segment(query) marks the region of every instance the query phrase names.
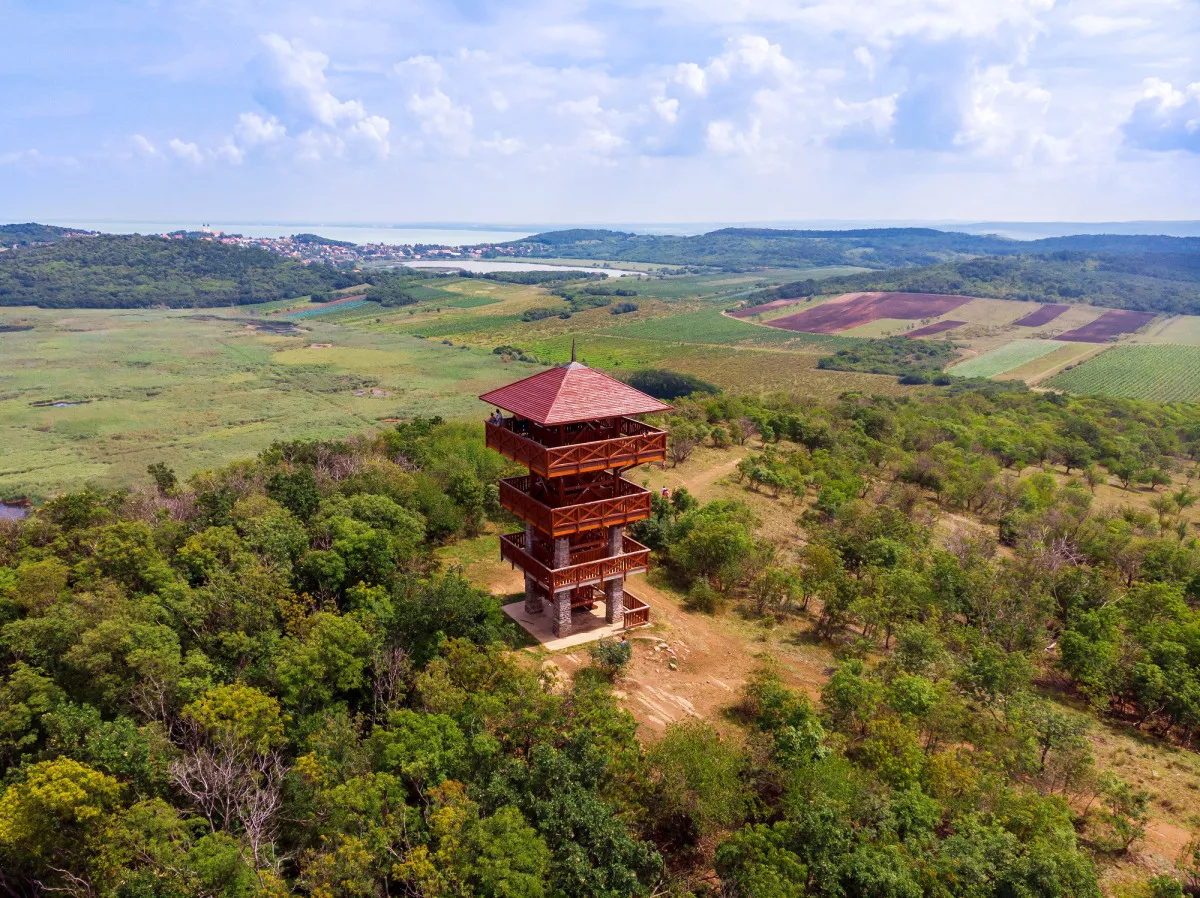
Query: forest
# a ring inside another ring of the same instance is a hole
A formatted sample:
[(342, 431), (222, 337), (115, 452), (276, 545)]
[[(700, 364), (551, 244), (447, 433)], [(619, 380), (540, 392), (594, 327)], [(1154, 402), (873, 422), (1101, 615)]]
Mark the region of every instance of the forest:
[(365, 282), (363, 275), (318, 264), (306, 265), (257, 248), (230, 246), (208, 240), (170, 240), (158, 237), (103, 235), (65, 240), (0, 253), (0, 306), (32, 305), (47, 308), (143, 308), (162, 305), (177, 308), (197, 308), (260, 303), (357, 285)]
[[(725, 499), (702, 504), (678, 489), (636, 531), (694, 613), (807, 618), (840, 659), (816, 701), (788, 686), (770, 657), (732, 701), (728, 720), (674, 723), (659, 740), (644, 742), (617, 696), (628, 647), (602, 642), (568, 681), (545, 672), (490, 596), (432, 550), (509, 521), (494, 486), (510, 464), (484, 448), (480, 427), (419, 418), (348, 441), (277, 443), (256, 457), (183, 480), (159, 462), (135, 489), (77, 492), (50, 500), (26, 521), (0, 521), (0, 894), (90, 896), (604, 896), (971, 898), (1099, 897), (1098, 872), (1144, 836), (1148, 794), (1095, 764), (1086, 731), (1097, 717), (1188, 747), (1200, 723), (1200, 544), (1179, 516), (1197, 495), (1168, 484), (1200, 458), (1200, 409), (961, 385), (908, 400), (848, 394), (833, 403), (717, 394), (678, 399), (668, 419), (671, 461), (684, 464), (698, 445), (751, 447), (733, 475), (742, 488), (790, 504), (806, 538), (787, 550), (764, 538), (750, 505)], [(1172, 875), (1145, 876), (1135, 898), (1175, 898), (1200, 884), (1200, 861), (1193, 846)], [(1153, 511), (1098, 512), (1091, 489), (1108, 480), (1154, 493)], [(941, 513), (969, 515), (982, 525), (943, 542), (932, 525)]]
[(83, 235), (93, 233), (83, 230), (31, 223), (0, 224), (0, 247), (25, 246), (57, 242), (73, 236)]
[(1100, 306), (1173, 314), (1200, 314), (1200, 253), (1091, 253), (1066, 250), (1042, 255), (987, 257), (877, 273), (866, 273), (830, 279), (798, 281), (757, 292), (748, 299), (751, 306), (781, 299), (845, 292), (872, 291), (950, 294), (1038, 302), (1083, 302)]
[(737, 271), (766, 266), (795, 267), (852, 266), (880, 269), (926, 266), (990, 255), (1046, 254), (1067, 251), (1145, 256), (1152, 254), (1200, 254), (1200, 239), (1157, 236), (1083, 235), (1027, 241), (922, 228), (891, 228), (823, 231), (752, 228), (726, 228), (695, 236), (648, 235), (593, 229), (576, 229), (539, 234), (507, 244), (535, 256), (612, 260), (713, 267)]

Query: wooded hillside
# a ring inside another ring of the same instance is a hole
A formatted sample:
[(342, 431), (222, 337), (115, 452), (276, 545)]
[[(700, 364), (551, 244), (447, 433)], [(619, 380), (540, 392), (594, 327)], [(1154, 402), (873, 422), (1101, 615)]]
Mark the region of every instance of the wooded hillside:
[(749, 300), (756, 305), (779, 299), (844, 292), (873, 291), (949, 294), (1039, 302), (1079, 301), (1101, 306), (1174, 314), (1200, 314), (1200, 254), (1150, 253), (1112, 254), (1063, 251), (1044, 255), (977, 258), (917, 268), (900, 269), (821, 280), (799, 281), (755, 293)]
[(135, 308), (163, 305), (171, 307), (205, 307), (266, 302), (364, 283), (364, 277), (319, 264), (305, 265), (259, 249), (225, 245), (207, 240), (103, 235), (75, 238), (0, 253), (0, 305), (33, 305), (50, 308)]

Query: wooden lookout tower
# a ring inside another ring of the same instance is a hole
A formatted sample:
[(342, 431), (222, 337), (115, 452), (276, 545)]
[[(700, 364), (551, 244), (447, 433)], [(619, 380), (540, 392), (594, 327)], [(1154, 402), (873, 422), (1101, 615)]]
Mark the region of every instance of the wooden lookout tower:
[(486, 425), (486, 445), (527, 468), (528, 475), (500, 480), (500, 503), (525, 523), (524, 531), (501, 537), (501, 556), (524, 572), (526, 613), (551, 612), (551, 630), (557, 638), (571, 633), (573, 613), (590, 613), (598, 602), (605, 603), (605, 621), (627, 628), (648, 622), (649, 607), (624, 591), (625, 576), (647, 570), (650, 551), (624, 533), (625, 526), (651, 516), (651, 493), (621, 476), (633, 466), (666, 460), (666, 432), (637, 421), (636, 416), (671, 409), (667, 405), (623, 383), (573, 360), (569, 365), (550, 369), (478, 397), (512, 416), (495, 415)]

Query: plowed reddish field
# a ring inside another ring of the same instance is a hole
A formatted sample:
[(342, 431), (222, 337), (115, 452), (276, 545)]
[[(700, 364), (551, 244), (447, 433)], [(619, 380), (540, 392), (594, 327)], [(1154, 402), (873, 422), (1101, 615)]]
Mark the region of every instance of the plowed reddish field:
[(1095, 320), (1083, 326), (1056, 336), (1056, 340), (1076, 342), (1102, 343), (1114, 337), (1133, 332), (1146, 325), (1156, 317), (1153, 313), (1124, 310), (1110, 310)]
[(933, 323), (904, 334), (911, 338), (921, 337), (935, 335), (943, 332), (967, 324), (963, 321), (951, 320), (945, 320)]
[(910, 320), (938, 317), (972, 301), (973, 297), (933, 294), (909, 293), (852, 293), (829, 301), (819, 306), (769, 322), (770, 326), (794, 331), (821, 334), (833, 334), (883, 318)]
[(797, 304), (805, 301), (805, 298), (793, 298), (791, 299), (782, 299), (773, 301), (760, 305), (750, 307), (729, 313), (731, 317), (744, 318), (770, 311), (790, 305)]
[(1036, 327), (1044, 325), (1052, 321), (1069, 309), (1070, 305), (1060, 304), (1043, 304), (1031, 313), (1013, 322), (1013, 326)]

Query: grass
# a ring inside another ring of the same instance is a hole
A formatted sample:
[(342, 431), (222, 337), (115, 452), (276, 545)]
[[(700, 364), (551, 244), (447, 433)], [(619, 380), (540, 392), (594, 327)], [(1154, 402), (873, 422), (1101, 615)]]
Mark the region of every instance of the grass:
[(1190, 346), (1200, 346), (1200, 316), (1186, 316), (1177, 316), (1154, 323), (1143, 333), (1134, 337), (1133, 342), (1138, 343), (1163, 343)]
[(958, 364), (949, 369), (950, 373), (962, 377), (975, 377), (990, 378), (1027, 364), (1067, 345), (1059, 341), (1019, 339), (984, 354)]
[[(27, 495), (39, 498), (95, 482), (111, 486), (143, 481), (147, 465), (163, 459), (182, 475), (254, 454), (275, 440), (340, 436), (362, 431), (392, 417), (436, 413), (452, 419), (480, 415), (478, 393), (536, 370), (533, 366), (506, 363), (489, 353), (447, 347), (437, 342), (369, 333), (317, 322), (305, 323), (310, 332), (288, 337), (257, 332), (236, 319), (154, 310), (119, 311), (14, 309), (3, 315), (3, 324), (20, 318), (34, 329), (3, 334), (5, 363), (0, 370), (0, 498)], [(74, 407), (38, 407), (40, 401), (92, 399)], [(306, 348), (320, 342), (334, 343), (331, 349)]]
[(832, 350), (852, 343), (843, 337), (800, 333), (765, 327), (726, 316), (717, 309), (703, 309), (663, 317), (621, 322), (604, 329), (606, 333), (637, 338), (638, 337), (674, 342), (781, 347), (803, 347), (807, 349), (819, 348)]
[(1118, 345), (1049, 379), (1043, 385), (1068, 392), (1137, 399), (1152, 399), (1160, 401), (1200, 401), (1200, 347), (1163, 345)]

